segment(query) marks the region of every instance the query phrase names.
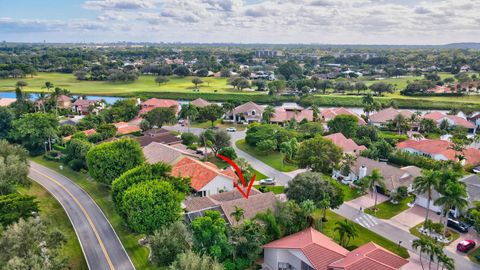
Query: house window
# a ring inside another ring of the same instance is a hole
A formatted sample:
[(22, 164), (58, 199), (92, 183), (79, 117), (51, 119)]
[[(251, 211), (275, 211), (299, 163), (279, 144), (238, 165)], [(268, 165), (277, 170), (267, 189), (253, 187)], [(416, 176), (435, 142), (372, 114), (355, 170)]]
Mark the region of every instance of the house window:
[(279, 262), (278, 265), (278, 270), (296, 270), (296, 268), (292, 266), (288, 263)]
[(304, 262), (302, 260), (301, 266), (301, 270), (316, 270)]
[(254, 110), (252, 110), (251, 115), (254, 116), (256, 115), (256, 111)]

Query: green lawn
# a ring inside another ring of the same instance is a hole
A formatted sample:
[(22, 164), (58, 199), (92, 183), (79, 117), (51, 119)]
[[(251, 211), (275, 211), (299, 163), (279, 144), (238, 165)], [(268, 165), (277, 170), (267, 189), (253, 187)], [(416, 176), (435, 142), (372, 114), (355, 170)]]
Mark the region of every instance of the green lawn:
[[(247, 125), (228, 123), (222, 123), (222, 121), (223, 120), (219, 119), (214, 122), (214, 126), (215, 126), (221, 129), (225, 129), (231, 127), (237, 128), (236, 129), (237, 131), (241, 131), (246, 129)], [(190, 127), (199, 128), (208, 128), (212, 127), (210, 120), (205, 122), (195, 122), (191, 123)]]
[(357, 198), (363, 195), (364, 195), (359, 189), (350, 187), (349, 185), (345, 185), (340, 183), (339, 182), (334, 180), (335, 183), (343, 190), (344, 194), (344, 201), (346, 202)]
[[(358, 235), (355, 239), (351, 240), (347, 249), (352, 250), (364, 244), (372, 241), (381, 246), (395, 253), (404, 258), (408, 258), (409, 255), (406, 249), (398, 246), (398, 244), (391, 241), (365, 228), (358, 224), (351, 221), (354, 225), (356, 229)], [(320, 231), (337, 242), (339, 242), (339, 238), (338, 233), (333, 230), (336, 226), (335, 222), (340, 221), (344, 219), (343, 217), (334, 213), (330, 211), (327, 211), (327, 217), (328, 221), (323, 224), (323, 229)], [(321, 210), (316, 210), (315, 217), (317, 220), (321, 218)]]
[(58, 201), (52, 196), (41, 186), (32, 180), (32, 183), (30, 187), (23, 187), (19, 188), (19, 193), (37, 197), (36, 200), (39, 203), (40, 215), (42, 219), (47, 223), (49, 228), (61, 231), (66, 238), (67, 242), (61, 249), (60, 254), (68, 260), (69, 266), (71, 269), (80, 270), (87, 270), (88, 266), (85, 259), (78, 240), (70, 221), (64, 210)]
[[(281, 194), (285, 192), (285, 187), (283, 186), (273, 186), (267, 185), (269, 186), (264, 186), (267, 190), (273, 192), (275, 194)], [(255, 188), (258, 189), (262, 186), (260, 185), (254, 185)]]
[[(46, 81), (48, 81), (59, 87), (65, 88), (76, 94), (101, 95), (124, 95), (139, 92), (168, 92), (193, 93), (195, 88), (191, 81), (193, 77), (185, 77), (169, 76), (170, 81), (165, 84), (159, 85), (154, 82), (155, 76), (151, 75), (142, 75), (134, 82), (128, 83), (118, 82), (118, 83), (102, 81), (79, 81), (71, 74), (39, 72), (37, 76), (21, 78), (28, 83), (28, 87), (23, 88), (27, 91), (37, 92), (46, 91), (43, 87)], [(221, 78), (209, 77), (207, 78), (200, 78), (205, 82), (199, 86), (199, 93), (236, 93), (243, 94), (247, 93), (254, 94), (259, 94), (259, 92), (251, 91), (246, 91), (241, 92), (233, 89), (230, 85), (227, 85), (227, 78)], [(15, 84), (19, 79), (0, 79), (0, 91), (13, 91)]]
[(137, 270), (138, 269), (157, 269), (149, 263), (148, 258), (149, 250), (145, 247), (139, 246), (138, 241), (143, 235), (136, 234), (131, 232), (127, 229), (119, 215), (115, 211), (114, 206), (111, 200), (111, 194), (109, 188), (93, 181), (84, 174), (76, 172), (66, 167), (61, 171), (59, 168), (60, 163), (45, 160), (40, 156), (31, 159), (40, 164), (48, 167), (64, 175), (73, 181), (85, 190), (96, 202), (109, 220), (122, 242)]
[(373, 207), (371, 207), (367, 209), (365, 209), (365, 212), (374, 216), (378, 218), (385, 219), (389, 219), (398, 214), (408, 209), (409, 208), (408, 204), (412, 201), (413, 197), (408, 197), (403, 200), (398, 203), (399, 204), (394, 204), (389, 201), (386, 201), (377, 205), (377, 211), (374, 211)]
[[(469, 259), (474, 262), (478, 264), (480, 264), (480, 247), (478, 248), (475, 249), (475, 250), (468, 254)], [(477, 258), (478, 255), (478, 260)]]
[[(424, 222), (421, 223), (413, 227), (409, 230), (412, 235), (419, 237), (423, 236), (422, 235), (418, 230), (423, 224)], [(454, 241), (460, 237), (460, 234), (452, 230), (448, 229), (448, 231), (450, 234), (450, 243)]]
[(298, 166), (294, 164), (283, 164), (283, 160), (284, 154), (277, 152), (270, 153), (266, 153), (262, 152), (255, 148), (246, 144), (245, 140), (241, 139), (235, 143), (237, 147), (241, 150), (246, 152), (251, 155), (260, 160), (266, 164), (280, 171), (285, 172), (289, 172), (298, 169)]

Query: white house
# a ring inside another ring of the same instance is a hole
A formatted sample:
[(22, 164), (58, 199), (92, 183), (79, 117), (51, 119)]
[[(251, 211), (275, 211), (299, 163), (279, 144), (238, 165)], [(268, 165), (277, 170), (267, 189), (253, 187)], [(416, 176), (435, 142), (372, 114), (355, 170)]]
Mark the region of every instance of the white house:
[(262, 118), (264, 107), (261, 106), (251, 101), (237, 107), (230, 112), (226, 113), (223, 120), (227, 122), (249, 123), (256, 122), (261, 122)]
[(234, 184), (238, 179), (233, 169), (229, 168), (224, 170), (219, 169), (215, 164), (207, 162), (202, 162), (190, 157), (182, 157), (172, 168), (171, 174), (174, 176), (189, 178), (191, 179), (190, 187), (195, 190), (197, 196), (202, 197), (212, 195), (232, 190), (234, 188)]

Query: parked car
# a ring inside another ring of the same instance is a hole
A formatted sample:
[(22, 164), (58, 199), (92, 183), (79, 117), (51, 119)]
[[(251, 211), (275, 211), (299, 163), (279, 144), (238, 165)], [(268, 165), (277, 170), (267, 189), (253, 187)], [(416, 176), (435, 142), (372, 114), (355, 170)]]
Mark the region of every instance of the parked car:
[(236, 132), (236, 128), (234, 127), (230, 127), (225, 129), (227, 130), (225, 131), (230, 132)]
[(194, 152), (197, 154), (203, 155), (205, 153), (201, 150), (198, 149)]
[(466, 253), (475, 247), (476, 244), (474, 240), (463, 240), (457, 244), (457, 249), (458, 251)]
[(276, 183), (275, 179), (269, 178), (264, 179), (260, 180), (260, 184), (263, 185), (275, 185)]
[(447, 226), (460, 232), (464, 233), (468, 232), (468, 225), (460, 221), (450, 218), (448, 218), (447, 225)]

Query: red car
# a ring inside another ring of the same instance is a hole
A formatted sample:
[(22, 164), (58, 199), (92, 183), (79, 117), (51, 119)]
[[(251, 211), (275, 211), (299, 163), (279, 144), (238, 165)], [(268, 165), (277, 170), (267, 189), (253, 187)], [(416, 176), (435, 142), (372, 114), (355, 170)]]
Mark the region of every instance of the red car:
[(459, 243), (458, 242), (457, 249), (458, 251), (466, 253), (475, 247), (476, 244), (475, 241), (471, 240), (464, 240)]

